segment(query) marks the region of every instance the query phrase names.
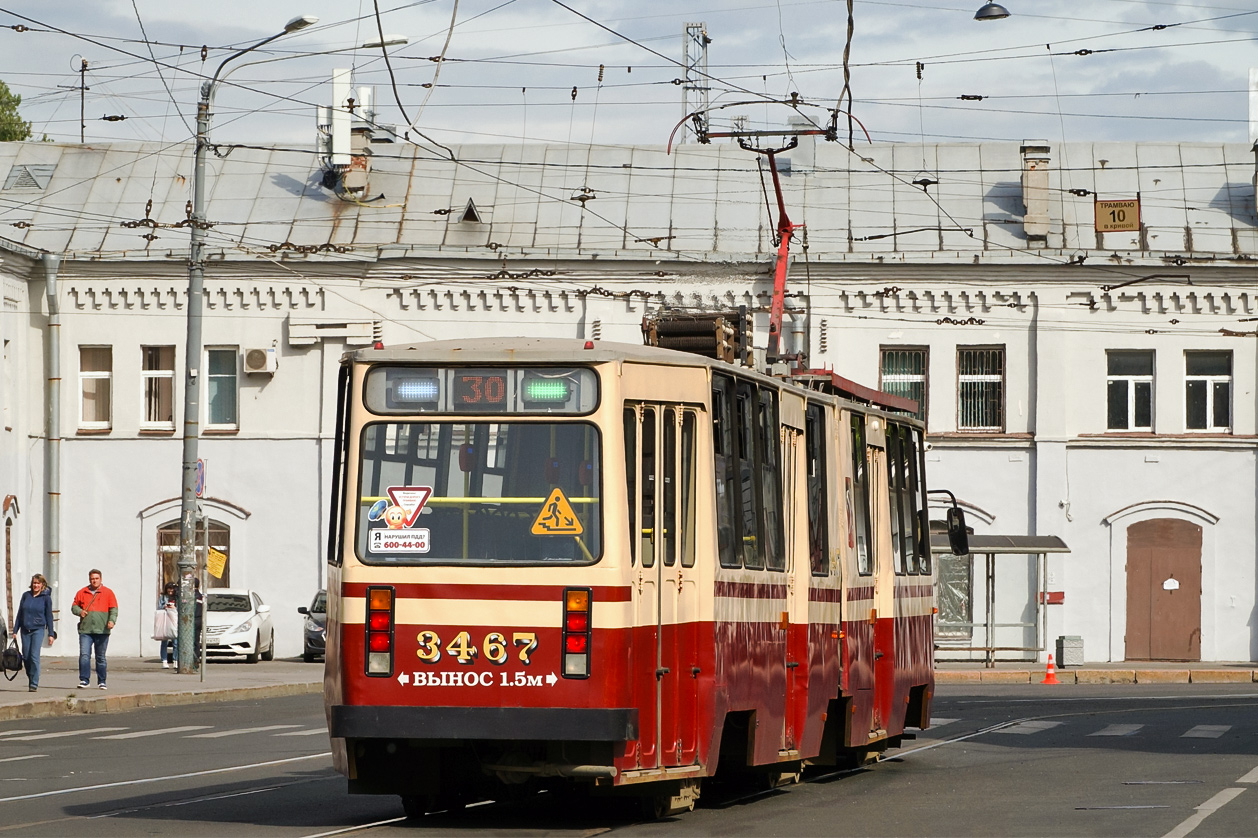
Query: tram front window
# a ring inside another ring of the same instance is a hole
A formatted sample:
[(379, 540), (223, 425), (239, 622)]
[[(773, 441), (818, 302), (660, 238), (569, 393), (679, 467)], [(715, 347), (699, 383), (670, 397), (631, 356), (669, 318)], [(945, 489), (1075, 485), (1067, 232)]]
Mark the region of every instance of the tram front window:
[(589, 564), (601, 557), (601, 449), (599, 431), (589, 423), (519, 423), (384, 422), (368, 425), (362, 433), (357, 554), (365, 564)]

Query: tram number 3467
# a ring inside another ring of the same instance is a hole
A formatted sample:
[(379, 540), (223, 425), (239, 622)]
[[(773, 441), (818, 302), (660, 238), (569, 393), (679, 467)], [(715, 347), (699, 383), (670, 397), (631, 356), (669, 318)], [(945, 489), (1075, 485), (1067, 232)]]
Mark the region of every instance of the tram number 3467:
[(474, 644), (468, 631), (461, 631), (447, 644), (443, 645), (439, 634), (431, 630), (421, 630), (417, 636), (418, 648), (416, 654), (423, 663), (434, 664), (440, 661), (445, 652), (463, 665), (471, 665), (483, 654), (484, 660), (494, 665), (503, 665), (508, 661), (512, 646), (518, 649), (517, 657), (526, 666), (530, 664), (532, 654), (538, 647), (536, 632), (512, 632), (509, 646), (506, 633), (495, 631), (487, 633), (480, 644)]

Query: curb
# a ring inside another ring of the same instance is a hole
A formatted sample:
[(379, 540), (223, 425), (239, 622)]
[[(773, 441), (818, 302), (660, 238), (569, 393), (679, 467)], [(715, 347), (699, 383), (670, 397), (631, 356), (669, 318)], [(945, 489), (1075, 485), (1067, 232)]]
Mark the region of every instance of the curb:
[(250, 699), (260, 699), (319, 693), (323, 688), (323, 681), (317, 682), (229, 688), (213, 690), (193, 690), (176, 692), (128, 693), (92, 698), (82, 698), (73, 694), (60, 699), (47, 699), (0, 706), (0, 721), (113, 713), (145, 708), (197, 704)]
[[(1056, 676), (1064, 684), (1166, 684), (1170, 683), (1189, 684), (1251, 683), (1258, 682), (1258, 670), (1244, 669), (1170, 669), (1166, 670), (1126, 669), (1067, 669), (1057, 668)], [(935, 670), (936, 684), (1013, 684), (1040, 683), (1044, 672), (1025, 670), (969, 669), (965, 670)]]

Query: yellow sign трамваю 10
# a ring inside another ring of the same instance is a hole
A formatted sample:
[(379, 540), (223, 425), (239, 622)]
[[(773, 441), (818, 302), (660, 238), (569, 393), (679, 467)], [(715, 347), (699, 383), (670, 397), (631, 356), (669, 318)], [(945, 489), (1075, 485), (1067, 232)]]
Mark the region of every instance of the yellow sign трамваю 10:
[(1094, 202), (1095, 212), (1095, 231), (1100, 232), (1140, 232), (1140, 202), (1138, 198), (1130, 200), (1098, 200)]

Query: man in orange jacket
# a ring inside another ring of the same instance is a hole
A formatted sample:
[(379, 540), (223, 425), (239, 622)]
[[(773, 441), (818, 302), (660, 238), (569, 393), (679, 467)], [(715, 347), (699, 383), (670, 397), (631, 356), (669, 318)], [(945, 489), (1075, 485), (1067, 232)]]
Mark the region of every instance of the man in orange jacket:
[(97, 681), (100, 690), (106, 690), (106, 652), (110, 633), (115, 624), (118, 612), (117, 600), (113, 592), (102, 584), (102, 574), (97, 568), (89, 571), (89, 585), (78, 592), (74, 598), (71, 610), (73, 614), (81, 618), (78, 626), (79, 640), (79, 689), (88, 688), (90, 680), (90, 660), (94, 646)]

